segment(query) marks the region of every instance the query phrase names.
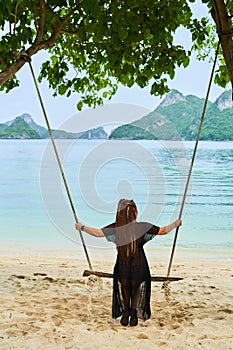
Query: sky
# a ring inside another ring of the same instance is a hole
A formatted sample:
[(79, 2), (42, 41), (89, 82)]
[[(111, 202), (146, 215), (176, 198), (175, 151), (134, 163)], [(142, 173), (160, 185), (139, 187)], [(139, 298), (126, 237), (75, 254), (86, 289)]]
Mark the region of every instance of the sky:
[[(7, 94), (4, 92), (0, 92), (0, 123), (3, 123), (25, 113), (29, 113), (37, 124), (44, 125), (44, 119), (32, 79), (28, 64), (27, 64), (16, 74), (20, 80), (20, 87), (14, 89)], [(178, 90), (186, 96), (192, 94), (204, 99), (206, 95), (209, 79), (212, 66), (209, 62), (197, 61), (194, 54), (191, 59), (191, 64), (186, 68), (178, 68), (174, 79), (169, 82), (169, 87)], [(53, 91), (48, 88), (46, 80), (39, 85), (46, 111), (52, 127), (57, 128), (77, 112), (76, 106), (79, 101), (79, 94), (74, 94), (68, 98), (64, 96), (52, 97)], [(114, 104), (119, 103), (135, 105), (146, 108), (148, 111), (154, 110), (163, 99), (157, 97), (151, 96), (149, 87), (142, 89), (136, 86), (129, 88), (120, 86), (117, 93), (110, 101), (106, 101), (106, 104)], [(41, 52), (32, 57), (32, 63), (36, 75), (39, 75), (39, 68), (45, 56), (44, 52)], [(180, 30), (177, 35), (177, 41), (189, 46), (191, 42), (188, 34), (184, 31)], [(200, 1), (196, 1), (192, 8), (197, 16), (205, 16), (205, 7)], [(225, 90), (215, 85), (211, 85), (210, 100), (213, 101)]]

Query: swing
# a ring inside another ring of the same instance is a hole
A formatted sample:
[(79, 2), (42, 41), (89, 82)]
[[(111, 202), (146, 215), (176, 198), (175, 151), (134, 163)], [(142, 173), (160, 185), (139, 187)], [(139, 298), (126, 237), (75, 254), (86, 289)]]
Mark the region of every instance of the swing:
[[(38, 85), (31, 62), (31, 58), (24, 52), (22, 52), (21, 56), (24, 60), (28, 62), (41, 106), (47, 127), (53, 147), (58, 165), (62, 176), (65, 188), (70, 204), (74, 217), (76, 224), (78, 220), (71, 196), (60, 159), (48, 119)], [(184, 192), (180, 210), (178, 219), (181, 219), (188, 189), (195, 157), (205, 114), (212, 82), (218, 54), (220, 44), (218, 41), (218, 45), (216, 51), (215, 58), (209, 82), (206, 97), (200, 122), (196, 140), (194, 149), (191, 161), (186, 184)], [(166, 276), (152, 276), (150, 281), (157, 282), (164, 282), (162, 288), (167, 289), (170, 282), (182, 280), (182, 277), (170, 277), (170, 273), (174, 255), (177, 238), (179, 230), (179, 227), (176, 227), (172, 249), (168, 267)], [(93, 270), (86, 246), (83, 236), (82, 231), (79, 229), (79, 233), (86, 258), (88, 263), (89, 269), (83, 272), (83, 276), (85, 277), (93, 275), (100, 277), (107, 278), (113, 278), (113, 274), (103, 272), (95, 271)]]

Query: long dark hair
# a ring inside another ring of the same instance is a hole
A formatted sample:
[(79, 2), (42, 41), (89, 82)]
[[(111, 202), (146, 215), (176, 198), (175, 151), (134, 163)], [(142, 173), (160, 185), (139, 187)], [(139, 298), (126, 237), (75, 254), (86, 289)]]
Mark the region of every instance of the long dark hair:
[(136, 247), (135, 223), (138, 213), (136, 204), (133, 200), (121, 199), (119, 201), (116, 216), (116, 240), (118, 253), (120, 258), (124, 260), (130, 257), (135, 253)]

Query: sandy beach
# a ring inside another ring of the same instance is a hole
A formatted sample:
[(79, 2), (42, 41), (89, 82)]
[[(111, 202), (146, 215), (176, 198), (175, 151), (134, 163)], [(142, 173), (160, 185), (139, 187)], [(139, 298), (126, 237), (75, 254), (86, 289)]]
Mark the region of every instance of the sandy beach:
[[(163, 283), (152, 283), (151, 305), (152, 313), (151, 319), (144, 322), (140, 319), (137, 327), (124, 327), (120, 325), (120, 319), (115, 320), (111, 318), (111, 304), (112, 280), (82, 277), (83, 270), (88, 268), (85, 259), (79, 259), (73, 254), (66, 256), (59, 251), (55, 254), (21, 249), (10, 250), (5, 248), (0, 250), (0, 350), (21, 349), (71, 349), (75, 350), (98, 349), (132, 349), (136, 350), (177, 349), (221, 349), (228, 350), (233, 349), (233, 276), (232, 259), (216, 258), (207, 254), (199, 256), (191, 255), (188, 260), (182, 255), (175, 259), (171, 275), (183, 277), (182, 281), (171, 283), (169, 301), (161, 287)], [(112, 272), (114, 261), (102, 261), (97, 253), (92, 259), (93, 269)], [(168, 264), (164, 261), (153, 261), (150, 265), (152, 275), (164, 275)]]

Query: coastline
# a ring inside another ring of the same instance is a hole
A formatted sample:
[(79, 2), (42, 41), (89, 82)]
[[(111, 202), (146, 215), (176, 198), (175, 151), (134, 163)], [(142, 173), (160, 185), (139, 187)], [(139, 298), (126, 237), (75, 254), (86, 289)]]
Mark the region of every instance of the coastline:
[[(76, 245), (70, 245), (44, 249), (39, 246), (26, 246), (3, 243), (0, 250), (0, 296), (1, 300), (0, 313), (0, 346), (1, 350), (16, 349), (61, 349), (86, 350), (93, 346), (96, 350), (124, 348), (137, 350), (168, 349), (178, 350), (195, 349), (205, 350), (214, 349), (232, 350), (233, 296), (233, 270), (229, 255), (216, 258), (214, 254), (182, 254), (177, 250), (174, 260), (171, 275), (184, 277), (182, 281), (170, 283), (171, 292), (169, 300), (166, 299), (160, 283), (152, 283), (151, 302), (152, 315), (150, 320), (144, 322), (140, 319), (138, 327), (122, 327), (119, 320), (111, 319), (111, 312), (112, 280), (87, 278), (82, 277), (82, 271), (88, 268), (83, 253), (78, 256), (77, 251), (81, 252), (81, 247), (77, 249)], [(111, 259), (113, 250), (103, 250), (99, 252), (89, 251), (94, 270), (111, 272), (114, 264), (114, 258)], [(147, 254), (152, 274), (163, 275), (167, 268), (166, 253), (162, 259), (158, 251), (147, 249)]]
[[(85, 261), (85, 255), (84, 250), (81, 244), (66, 240), (66, 243), (62, 242), (56, 242), (56, 244), (48, 243), (32, 243), (26, 244), (28, 243), (1, 242), (0, 251), (0, 256), (37, 256), (81, 259)], [(210, 260), (218, 260), (226, 261), (233, 260), (233, 253), (232, 248), (224, 249), (216, 249), (204, 247), (205, 248), (193, 248), (195, 247), (185, 248), (178, 245), (177, 244), (173, 260), (181, 261)], [(114, 245), (110, 244), (107, 246), (98, 246), (86, 245), (87, 250), (90, 257), (93, 256), (94, 260), (101, 261), (114, 262), (116, 255), (116, 250)], [(173, 247), (165, 247), (159, 246), (155, 247), (150, 245), (144, 247), (148, 260), (154, 263), (161, 261), (164, 263), (170, 259), (171, 249)]]

